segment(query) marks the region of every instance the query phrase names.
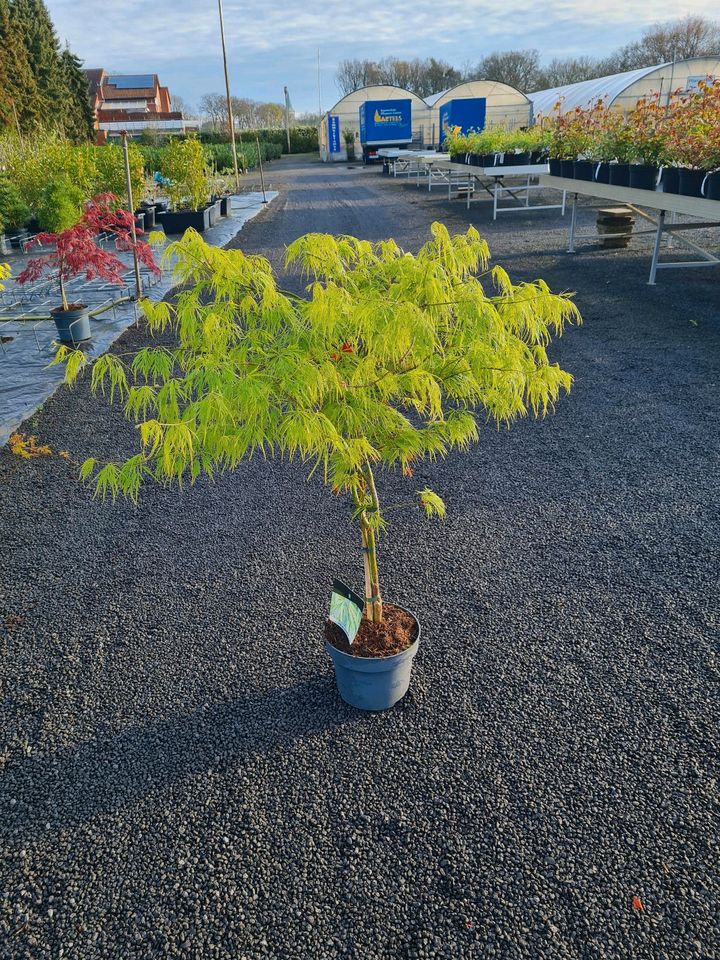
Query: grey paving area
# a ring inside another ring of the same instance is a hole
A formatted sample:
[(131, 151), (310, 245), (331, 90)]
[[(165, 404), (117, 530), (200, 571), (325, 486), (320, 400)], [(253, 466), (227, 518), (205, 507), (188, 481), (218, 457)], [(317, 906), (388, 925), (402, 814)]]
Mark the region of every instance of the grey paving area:
[[(48, 311), (57, 303), (57, 292), (47, 281), (21, 286), (11, 278), (0, 293), (0, 444), (5, 443), (17, 426), (54, 392), (62, 381), (62, 372), (58, 367), (47, 368), (55, 352), (55, 328)], [(70, 286), (70, 294), (90, 306), (95, 314), (92, 320), (92, 340), (82, 347), (92, 356), (100, 356), (138, 316), (137, 307), (126, 299), (136, 292), (131, 256), (119, 254), (128, 266), (124, 287), (75, 279)], [(233, 238), (246, 222), (263, 209), (263, 194), (253, 191), (232, 197), (231, 215), (206, 232), (207, 241), (222, 246)], [(171, 286), (171, 265), (156, 279), (146, 269), (141, 270), (144, 291), (150, 299), (162, 299)], [(30, 256), (10, 249), (10, 256), (0, 256), (0, 261), (9, 263), (16, 278)], [(269, 203), (278, 194), (270, 190), (265, 195)], [(158, 260), (163, 248), (159, 247), (157, 252)]]
[[(76, 483), (74, 465), (56, 456), (27, 462), (0, 451), (0, 956), (9, 960), (297, 959), (710, 960), (720, 955), (718, 619), (720, 356), (717, 279), (710, 271), (675, 275), (647, 288), (648, 242), (608, 254), (589, 246), (575, 259), (564, 254), (565, 228), (555, 211), (493, 222), (480, 203), (469, 214), (515, 279), (545, 277), (555, 289), (575, 290), (586, 322), (552, 345), (552, 355), (576, 376), (574, 389), (551, 418), (499, 431), (487, 426), (472, 453), (417, 467), (413, 480), (381, 475), (379, 495), (392, 504), (426, 483), (445, 496), (449, 519), (430, 525), (414, 513), (398, 513), (379, 553), (384, 594), (417, 612), (424, 630), (410, 694), (397, 709), (383, 715), (362, 715), (339, 701), (321, 635), (332, 576), (361, 584), (361, 554), (347, 506), (297, 466), (258, 458), (231, 475), (182, 493), (149, 488), (138, 506), (98, 503)], [(285, 161), (273, 168), (274, 203), (245, 227), (235, 242), (281, 267), (284, 244), (309, 229), (344, 231), (373, 239), (388, 236), (415, 250), (436, 218), (459, 230), (469, 223), (464, 207), (383, 180), (377, 171)], [(135, 429), (83, 386), (59, 390), (24, 427), (57, 450), (109, 458), (133, 449)], [(127, 351), (146, 343), (144, 330), (129, 328), (117, 347)]]

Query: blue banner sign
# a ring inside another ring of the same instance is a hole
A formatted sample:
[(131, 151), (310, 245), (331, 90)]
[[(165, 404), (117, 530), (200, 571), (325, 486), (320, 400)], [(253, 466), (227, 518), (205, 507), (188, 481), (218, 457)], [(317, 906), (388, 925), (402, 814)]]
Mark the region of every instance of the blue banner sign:
[(466, 134), (472, 130), (477, 131), (484, 129), (486, 116), (486, 98), (458, 98), (449, 101), (440, 108), (439, 116), (440, 124), (440, 144), (444, 141), (448, 132), (454, 132), (460, 134)]
[(366, 101), (360, 105), (360, 138), (362, 143), (369, 145), (398, 144), (409, 143), (412, 139), (412, 117), (411, 102), (408, 98), (399, 100)]
[(336, 154), (341, 152), (340, 121), (340, 117), (336, 115), (328, 115), (327, 121), (328, 127), (328, 152), (331, 154)]

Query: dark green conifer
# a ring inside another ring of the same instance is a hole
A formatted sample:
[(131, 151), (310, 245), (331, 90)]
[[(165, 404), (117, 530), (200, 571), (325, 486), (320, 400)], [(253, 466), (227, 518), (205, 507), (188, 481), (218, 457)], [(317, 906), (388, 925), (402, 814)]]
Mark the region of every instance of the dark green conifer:
[(67, 136), (77, 141), (86, 140), (94, 136), (94, 121), (93, 110), (90, 103), (88, 78), (82, 67), (82, 61), (66, 47), (61, 56), (61, 61), (63, 69), (68, 96), (65, 113), (65, 131)]
[(8, 0), (0, 0), (0, 128), (17, 130), (18, 125), (23, 133), (32, 129), (40, 124), (43, 110), (33, 70), (30, 63), (27, 46), (14, 18)]
[(43, 0), (11, 0), (10, 8), (11, 18), (26, 47), (30, 65), (35, 77), (37, 88), (42, 104), (42, 123), (48, 128), (63, 130), (66, 98), (68, 94), (60, 56), (59, 42), (47, 9)]

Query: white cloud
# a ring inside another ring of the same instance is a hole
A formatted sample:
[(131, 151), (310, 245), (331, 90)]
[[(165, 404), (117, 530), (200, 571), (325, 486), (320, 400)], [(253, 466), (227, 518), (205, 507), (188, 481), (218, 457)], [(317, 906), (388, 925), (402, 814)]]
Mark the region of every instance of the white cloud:
[[(649, 23), (694, 13), (708, 15), (707, 0), (658, 0), (649, 8), (646, 0), (606, 0), (597, 6), (572, 0), (557, 0), (552, 5), (524, 0), (446, 0), (439, 4), (433, 0), (325, 0), (223, 0), (233, 89), (240, 95), (281, 101), (283, 84), (289, 84), (295, 109), (315, 109), (317, 102), (316, 50), (321, 49), (324, 107), (336, 100), (334, 77), (336, 63), (345, 57), (422, 56), (435, 55), (461, 66), (495, 49), (537, 47), (544, 59), (562, 55), (603, 54), (639, 35)], [(117, 71), (159, 72), (161, 80), (192, 103), (205, 92), (222, 89), (222, 68), (219, 52), (217, 8), (213, 0), (179, 0), (154, 6), (145, 0), (47, 0), (59, 34), (89, 66), (101, 66)]]

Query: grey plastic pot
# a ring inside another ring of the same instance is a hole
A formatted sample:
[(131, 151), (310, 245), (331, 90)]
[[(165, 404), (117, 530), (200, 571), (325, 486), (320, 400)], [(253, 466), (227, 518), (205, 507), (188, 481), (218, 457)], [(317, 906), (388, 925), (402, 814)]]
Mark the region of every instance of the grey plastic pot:
[(84, 306), (80, 309), (64, 311), (61, 309), (50, 311), (56, 326), (59, 340), (63, 343), (72, 345), (91, 338), (91, 333), (88, 307)]
[(377, 711), (389, 709), (402, 699), (408, 691), (413, 661), (419, 647), (420, 635), (420, 624), (415, 617), (418, 627), (418, 636), (412, 645), (404, 651), (393, 656), (382, 658), (369, 658), (352, 656), (343, 652), (326, 642), (325, 647), (333, 662), (338, 690), (342, 699), (352, 706), (362, 710)]

